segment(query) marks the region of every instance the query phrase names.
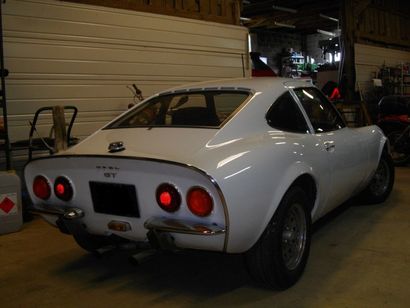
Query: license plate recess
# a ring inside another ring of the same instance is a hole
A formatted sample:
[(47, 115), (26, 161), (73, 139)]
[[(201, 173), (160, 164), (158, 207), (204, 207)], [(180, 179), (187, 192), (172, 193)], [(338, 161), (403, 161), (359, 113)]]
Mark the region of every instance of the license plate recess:
[(134, 185), (127, 184), (111, 183), (90, 181), (89, 183), (90, 189), (94, 210), (97, 213), (107, 214), (119, 216), (134, 217), (140, 217), (137, 195), (136, 189)]

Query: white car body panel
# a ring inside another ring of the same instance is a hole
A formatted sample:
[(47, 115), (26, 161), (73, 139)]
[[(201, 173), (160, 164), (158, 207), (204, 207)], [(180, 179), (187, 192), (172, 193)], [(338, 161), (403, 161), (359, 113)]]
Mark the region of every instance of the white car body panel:
[[(290, 87), (307, 86), (307, 82), (276, 78), (260, 78), (210, 82), (198, 84), (194, 88), (219, 87), (248, 88), (253, 93), (249, 98), (222, 128), (198, 128), (156, 127), (109, 129), (100, 130), (78, 145), (50, 158), (34, 160), (25, 167), (26, 186), (31, 188), (34, 176), (41, 174), (53, 181), (57, 176), (66, 175), (74, 184), (75, 190), (74, 199), (66, 203), (52, 196), (46, 207), (81, 207), (85, 213), (84, 222), (92, 233), (108, 235), (114, 231), (106, 229), (108, 221), (120, 219), (112, 215), (94, 213), (88, 187), (88, 180), (134, 184), (137, 188), (141, 218), (120, 218), (131, 224), (133, 230), (117, 235), (136, 241), (146, 241), (147, 230), (143, 223), (151, 217), (163, 217), (216, 225), (227, 230), (224, 234), (206, 236), (172, 233), (178, 247), (239, 253), (247, 251), (255, 244), (275, 212), (284, 194), (299, 176), (308, 175), (313, 178), (317, 191), (315, 204), (311, 213), (313, 222), (362, 190), (370, 179), (378, 164), (386, 140), (379, 127), (373, 126), (354, 129), (348, 128), (321, 134), (309, 133), (305, 134), (284, 132), (270, 127), (265, 119), (265, 115), (274, 101)], [(184, 197), (190, 187), (197, 185), (205, 187), (211, 194), (215, 204), (212, 214), (204, 218), (193, 216), (183, 204), (177, 213), (168, 213), (161, 210), (155, 202), (155, 189), (163, 182), (175, 184)], [(107, 148), (111, 142), (123, 141), (126, 150), (116, 153), (108, 153)], [(114, 167), (115, 177), (106, 176), (104, 170), (96, 166)], [(44, 203), (28, 190), (35, 206), (42, 207)]]

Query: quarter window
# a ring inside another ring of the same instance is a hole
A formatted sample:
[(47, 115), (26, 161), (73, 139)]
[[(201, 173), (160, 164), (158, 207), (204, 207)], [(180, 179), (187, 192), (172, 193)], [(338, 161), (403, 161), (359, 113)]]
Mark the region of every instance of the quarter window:
[(318, 133), (336, 130), (343, 128), (345, 125), (340, 115), (327, 99), (315, 88), (299, 88), (294, 90), (308, 116), (311, 123), (316, 133)]
[(305, 120), (299, 108), (289, 92), (288, 91), (276, 100), (269, 110), (266, 116), (269, 125), (280, 130), (292, 132), (305, 133), (309, 131)]

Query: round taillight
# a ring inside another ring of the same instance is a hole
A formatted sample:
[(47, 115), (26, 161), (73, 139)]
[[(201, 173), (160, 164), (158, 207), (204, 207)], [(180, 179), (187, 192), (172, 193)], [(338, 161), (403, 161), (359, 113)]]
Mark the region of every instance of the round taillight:
[(54, 185), (54, 192), (56, 196), (60, 199), (64, 201), (68, 201), (72, 199), (73, 193), (73, 189), (71, 184), (69, 180), (65, 177), (60, 176), (55, 180)]
[(36, 176), (33, 182), (33, 192), (36, 197), (41, 199), (46, 200), (50, 197), (51, 193), (51, 189), (49, 181), (43, 176), (39, 175), (40, 176)]
[(164, 210), (168, 212), (174, 212), (178, 210), (180, 206), (181, 202), (181, 197), (179, 193), (175, 187), (173, 185), (169, 184), (162, 184), (157, 188), (156, 195), (156, 199), (159, 206)]
[(212, 198), (208, 192), (204, 189), (200, 187), (195, 187), (191, 189), (190, 190), (187, 195), (187, 203), (188, 207), (192, 213), (198, 216), (203, 217), (207, 216), (212, 212), (213, 208), (213, 202)]

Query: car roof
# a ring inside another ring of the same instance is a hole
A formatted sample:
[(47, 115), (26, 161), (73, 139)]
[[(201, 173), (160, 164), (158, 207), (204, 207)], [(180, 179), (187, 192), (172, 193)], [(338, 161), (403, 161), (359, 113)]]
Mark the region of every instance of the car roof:
[(242, 78), (226, 79), (202, 82), (184, 85), (167, 90), (158, 94), (160, 95), (164, 95), (181, 92), (189, 92), (209, 90), (230, 90), (258, 92), (270, 92), (276, 89), (283, 89), (285, 87), (293, 88), (294, 87), (304, 87), (313, 85), (311, 79), (297, 79), (274, 77), (250, 77), (248, 78)]

